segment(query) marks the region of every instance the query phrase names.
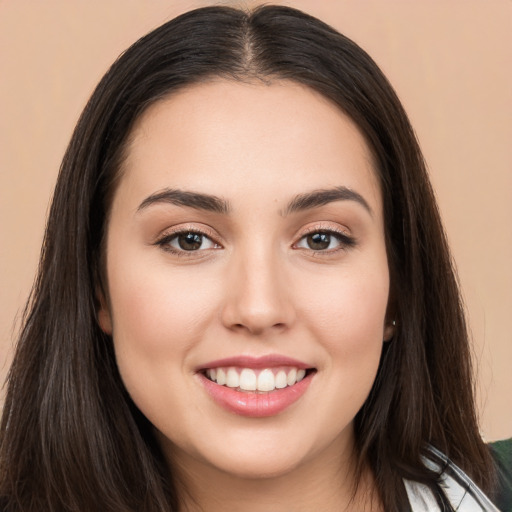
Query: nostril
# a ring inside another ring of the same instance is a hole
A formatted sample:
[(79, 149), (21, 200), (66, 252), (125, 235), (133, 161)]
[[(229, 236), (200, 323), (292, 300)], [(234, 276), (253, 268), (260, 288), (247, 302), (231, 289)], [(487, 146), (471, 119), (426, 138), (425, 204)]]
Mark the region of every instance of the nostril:
[(260, 335), (266, 332), (275, 331), (281, 331), (287, 329), (287, 324), (282, 322), (277, 323), (268, 325), (262, 323), (254, 322), (247, 322), (247, 324), (242, 323), (238, 323), (234, 324), (229, 328), (235, 331), (246, 331), (253, 335)]

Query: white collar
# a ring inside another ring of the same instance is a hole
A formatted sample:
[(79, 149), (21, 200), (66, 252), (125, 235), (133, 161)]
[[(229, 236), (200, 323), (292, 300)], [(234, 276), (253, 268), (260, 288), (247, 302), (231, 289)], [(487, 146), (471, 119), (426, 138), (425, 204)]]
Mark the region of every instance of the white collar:
[[(423, 461), (428, 468), (439, 472), (442, 466), (446, 467), (440, 476), (440, 488), (456, 512), (499, 512), (499, 510), (466, 474), (443, 454), (433, 447), (428, 447), (433, 457), (423, 457)], [(404, 483), (410, 503), (413, 512), (442, 512), (432, 491), (427, 485), (404, 479)], [(442, 465), (438, 462), (433, 459), (441, 461)]]

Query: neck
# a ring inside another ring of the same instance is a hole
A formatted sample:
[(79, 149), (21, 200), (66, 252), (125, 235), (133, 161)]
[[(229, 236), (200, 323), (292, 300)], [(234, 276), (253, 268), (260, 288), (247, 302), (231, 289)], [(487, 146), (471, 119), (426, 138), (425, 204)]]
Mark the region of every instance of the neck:
[(382, 510), (371, 471), (365, 468), (357, 485), (354, 474), (355, 470), (355, 460), (351, 453), (341, 452), (338, 446), (330, 446), (312, 460), (277, 476), (248, 478), (224, 472), (196, 460), (183, 460), (184, 453), (178, 454), (174, 449), (173, 466), (177, 472), (178, 488), (182, 490), (180, 512), (224, 512), (228, 510), (244, 510), (244, 512), (290, 512), (308, 512), (312, 510), (358, 512), (376, 512)]

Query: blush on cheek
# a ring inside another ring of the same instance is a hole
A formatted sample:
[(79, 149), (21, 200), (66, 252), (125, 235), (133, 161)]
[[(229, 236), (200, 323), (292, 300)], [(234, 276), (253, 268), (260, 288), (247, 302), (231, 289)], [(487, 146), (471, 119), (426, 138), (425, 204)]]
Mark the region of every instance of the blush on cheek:
[[(310, 298), (307, 310), (304, 310), (304, 317), (311, 319), (309, 323), (313, 329), (317, 330), (322, 339), (332, 339), (340, 351), (346, 346), (347, 354), (353, 350), (361, 350), (368, 345), (383, 342), (383, 329), (387, 307), (388, 289), (383, 285), (381, 289), (370, 286), (360, 286), (360, 284), (353, 286), (340, 284), (340, 286), (321, 296)], [(340, 340), (344, 341), (340, 347)]]
[(137, 276), (133, 279), (125, 279), (112, 288), (112, 294), (115, 298), (113, 313), (113, 329), (119, 350), (123, 350), (122, 345), (130, 345), (133, 351), (139, 351), (143, 354), (166, 355), (175, 348), (183, 349), (198, 339), (205, 323), (210, 316), (215, 299), (208, 286), (199, 286), (199, 283), (181, 279), (172, 276), (168, 277), (157, 275), (158, 279), (149, 274), (143, 278)]

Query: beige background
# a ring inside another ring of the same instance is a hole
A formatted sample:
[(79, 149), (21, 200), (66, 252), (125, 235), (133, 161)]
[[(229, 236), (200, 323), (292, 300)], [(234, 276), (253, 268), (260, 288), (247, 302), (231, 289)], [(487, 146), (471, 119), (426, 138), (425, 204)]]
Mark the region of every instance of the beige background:
[[(388, 75), (409, 113), (427, 159), (461, 279), (474, 338), (474, 352), (479, 364), (479, 402), (484, 436), (489, 440), (512, 436), (512, 331), (512, 150), (512, 2), (508, 0), (343, 0), (339, 1), (301, 0), (284, 2), (324, 19), (364, 47)], [(36, 267), (48, 203), (62, 156), (79, 113), (97, 82), (117, 55), (137, 38), (186, 9), (213, 3), (201, 1), (112, 0), (100, 1), (58, 0), (0, 0), (0, 377), (3, 382), (12, 353), (16, 317), (28, 294)]]

